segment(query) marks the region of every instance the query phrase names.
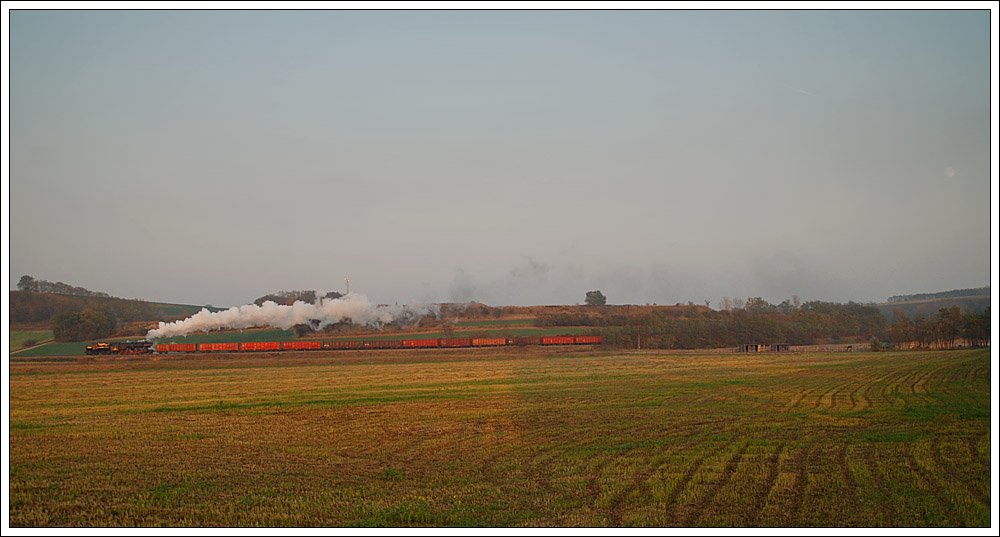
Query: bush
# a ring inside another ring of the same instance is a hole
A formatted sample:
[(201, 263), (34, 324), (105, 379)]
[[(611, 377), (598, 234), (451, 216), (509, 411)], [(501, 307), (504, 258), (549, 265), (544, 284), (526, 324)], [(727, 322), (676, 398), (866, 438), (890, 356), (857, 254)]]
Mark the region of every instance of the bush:
[(870, 351), (875, 352), (885, 351), (889, 349), (889, 344), (885, 342), (881, 342), (877, 337), (872, 337), (870, 343)]
[(80, 312), (61, 313), (53, 318), (51, 327), (53, 331), (55, 340), (61, 342), (84, 341), (109, 337), (113, 334), (117, 324), (117, 319), (109, 310), (101, 308), (87, 308)]

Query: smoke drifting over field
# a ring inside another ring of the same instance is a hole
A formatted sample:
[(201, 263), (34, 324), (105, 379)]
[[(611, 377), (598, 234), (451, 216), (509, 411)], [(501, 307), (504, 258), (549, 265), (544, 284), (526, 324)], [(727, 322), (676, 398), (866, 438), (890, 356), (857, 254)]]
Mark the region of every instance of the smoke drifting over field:
[(314, 304), (297, 301), (290, 306), (268, 301), (259, 306), (252, 304), (231, 308), (217, 313), (205, 309), (186, 319), (169, 323), (160, 322), (159, 327), (148, 332), (147, 339), (181, 336), (194, 332), (205, 332), (221, 329), (241, 329), (263, 326), (287, 329), (300, 324), (306, 324), (318, 329), (340, 322), (346, 321), (353, 324), (379, 328), (384, 325), (393, 322), (410, 323), (418, 321), (421, 317), (431, 314), (436, 316), (438, 312), (436, 306), (376, 305), (363, 295), (352, 293), (337, 299), (320, 299)]

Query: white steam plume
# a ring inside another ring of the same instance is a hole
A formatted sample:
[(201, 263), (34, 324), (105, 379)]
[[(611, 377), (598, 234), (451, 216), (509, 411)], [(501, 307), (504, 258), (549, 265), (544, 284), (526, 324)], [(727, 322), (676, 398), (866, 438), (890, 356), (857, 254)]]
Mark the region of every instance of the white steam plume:
[(160, 322), (159, 327), (148, 332), (147, 339), (180, 336), (199, 331), (206, 332), (219, 329), (242, 329), (261, 326), (268, 326), (287, 329), (299, 324), (307, 324), (316, 329), (321, 329), (329, 325), (343, 321), (379, 328), (385, 324), (396, 321), (407, 323), (416, 321), (428, 314), (438, 315), (437, 306), (385, 306), (372, 304), (368, 298), (359, 294), (351, 293), (340, 298), (320, 299), (314, 304), (297, 301), (290, 306), (280, 305), (268, 300), (259, 306), (251, 304), (216, 312), (203, 309), (189, 318), (169, 323)]

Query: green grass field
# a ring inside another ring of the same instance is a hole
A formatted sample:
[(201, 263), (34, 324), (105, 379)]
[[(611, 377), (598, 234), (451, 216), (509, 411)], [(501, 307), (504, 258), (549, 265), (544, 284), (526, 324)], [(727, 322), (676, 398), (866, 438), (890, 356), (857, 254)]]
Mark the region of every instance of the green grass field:
[[(82, 356), (86, 354), (85, 347), (97, 342), (95, 341), (87, 342), (51, 342), (18, 352), (14, 352), (12, 347), (12, 356), (21, 357), (73, 356)], [(108, 341), (130, 339), (141, 339), (137, 337), (129, 338), (119, 338), (110, 338), (100, 341)], [(51, 334), (51, 330), (47, 333)]]
[(990, 350), (932, 352), (727, 355), (594, 351), (566, 347), (284, 354), (275, 357), (253, 356), (111, 359), (87, 363), (12, 363), (10, 367), (10, 526), (832, 526), (988, 526), (990, 522)]
[(535, 320), (531, 318), (524, 318), (522, 319), (499, 319), (487, 320), (465, 321), (459, 321), (455, 323), (456, 326), (465, 327), (490, 327), (521, 326), (532, 326)]
[(29, 330), (27, 331), (9, 331), (9, 337), (10, 351), (14, 352), (25, 347), (25, 343), (33, 340), (37, 344), (53, 340), (53, 334), (51, 330)]
[[(290, 330), (250, 330), (243, 332), (232, 332), (205, 334), (192, 334), (184, 337), (164, 338), (156, 341), (163, 343), (240, 342), (271, 341), (288, 341), (296, 339), (294, 333)], [(19, 357), (72, 356), (85, 356), (85, 347), (96, 342), (73, 342), (61, 343), (53, 342), (17, 353), (12, 355)], [(101, 341), (108, 341), (120, 339), (142, 339), (140, 335), (129, 338), (111, 338)]]

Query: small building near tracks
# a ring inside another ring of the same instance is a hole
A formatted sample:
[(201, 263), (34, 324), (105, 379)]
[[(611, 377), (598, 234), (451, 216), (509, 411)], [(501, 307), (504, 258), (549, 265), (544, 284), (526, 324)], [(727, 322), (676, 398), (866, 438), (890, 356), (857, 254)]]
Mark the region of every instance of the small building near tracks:
[(737, 352), (757, 353), (768, 352), (786, 352), (791, 350), (789, 344), (762, 344), (758, 343), (756, 344), (744, 344), (737, 347)]

